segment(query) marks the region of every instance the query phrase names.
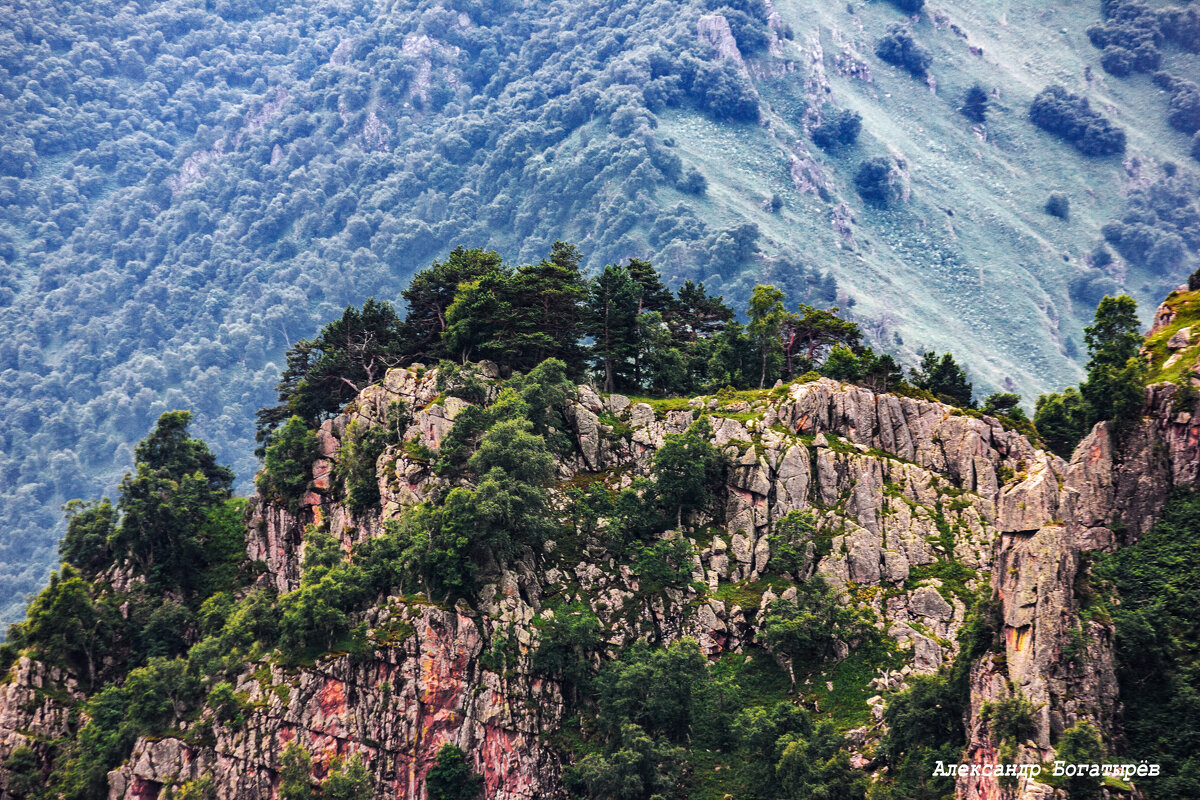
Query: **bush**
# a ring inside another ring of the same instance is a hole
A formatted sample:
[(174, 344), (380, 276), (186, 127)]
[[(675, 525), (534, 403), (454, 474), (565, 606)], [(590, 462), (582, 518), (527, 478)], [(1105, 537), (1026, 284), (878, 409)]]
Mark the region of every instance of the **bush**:
[(931, 52), (918, 42), (907, 27), (901, 24), (892, 24), (876, 43), (875, 53), (883, 61), (906, 70), (915, 77), (924, 77), (932, 60)]
[(727, 458), (711, 443), (712, 427), (706, 418), (693, 423), (684, 434), (669, 434), (665, 436), (663, 446), (655, 453), (652, 472), (655, 482), (655, 493), (664, 513), (675, 518), (676, 528), (681, 527), (683, 514), (706, 510), (713, 504), (716, 490), (722, 485)]
[(896, 198), (898, 193), (895, 186), (896, 174), (891, 166), (891, 162), (885, 157), (875, 157), (861, 163), (854, 179), (856, 189), (862, 198), (868, 202), (882, 206), (886, 206)]
[(778, 599), (770, 602), (762, 626), (764, 640), (771, 652), (785, 656), (795, 664), (822, 662), (834, 653), (838, 641), (848, 644), (858, 638), (871, 635), (874, 631), (862, 612), (844, 603), (835, 591), (820, 577), (812, 577), (796, 586), (797, 595), (795, 600)]
[(930, 351), (923, 353), (922, 360), (916, 368), (911, 371), (910, 378), (913, 385), (931, 393), (944, 403), (964, 408), (974, 408), (972, 383), (968, 381), (965, 370), (959, 366), (950, 353), (945, 353), (939, 358), (935, 352)]
[(1109, 0), (1103, 5), (1105, 22), (1093, 24), (1086, 31), (1092, 46), (1102, 49), (1101, 64), (1108, 73), (1121, 77), (1128, 75), (1135, 71), (1148, 72), (1157, 68), (1161, 60), (1159, 46), (1163, 40), (1160, 17), (1157, 12), (1142, 0)]
[(827, 150), (845, 146), (852, 146), (856, 141), (861, 129), (861, 117), (858, 113), (851, 110), (831, 110), (826, 116), (824, 121), (812, 130), (811, 137), (813, 141), (817, 146)]
[(962, 114), (975, 123), (985, 123), (988, 109), (988, 92), (979, 84), (975, 84), (965, 92), (963, 104), (959, 109)]
[(377, 474), (377, 462), (389, 442), (389, 433), (379, 427), (353, 422), (347, 428), (339, 451), (336, 472), (337, 479), (345, 486), (347, 506), (354, 512), (359, 513), (378, 506), (380, 500), (379, 481)]
[(1069, 218), (1069, 199), (1065, 194), (1059, 193), (1052, 193), (1047, 200), (1044, 206), (1045, 213), (1058, 218), (1065, 220)]
[(266, 450), (263, 469), (256, 478), (256, 487), (265, 499), (283, 503), (293, 514), (298, 513), (301, 501), (311, 479), (313, 464), (319, 456), (318, 441), (315, 432), (311, 431), (301, 417), (293, 414), (281, 428), (274, 433)]
[(1089, 418), (1082, 397), (1074, 387), (1068, 387), (1064, 392), (1044, 394), (1037, 398), (1034, 419), (1034, 424), (1047, 448), (1064, 459), (1070, 458), (1076, 445), (1090, 430)]
[(435, 763), (426, 776), (427, 800), (477, 800), (483, 788), (483, 777), (474, 772), (464, 752), (455, 745), (448, 743), (441, 746), (437, 754)]
[(1087, 99), (1069, 92), (1060, 85), (1046, 86), (1035, 98), (1030, 108), (1029, 119), (1037, 126), (1065, 140), (1086, 156), (1101, 156), (1124, 153), (1126, 143), (1125, 132), (1091, 109)]
[(687, 169), (679, 185), (679, 189), (687, 194), (696, 195), (701, 195), (705, 194), (707, 187), (707, 181), (703, 175), (697, 168), (693, 166)]
[(920, 12), (924, 6), (925, 0), (890, 0), (891, 3), (899, 9), (909, 14), (915, 14)]
[[(1057, 745), (1057, 758), (1069, 764), (1102, 764), (1106, 755), (1098, 730), (1088, 721), (1082, 721), (1062, 732)], [(1071, 800), (1098, 800), (1101, 796), (1101, 778), (1085, 773), (1065, 778), (1064, 785)], [(1174, 796), (1184, 796), (1182, 793)]]

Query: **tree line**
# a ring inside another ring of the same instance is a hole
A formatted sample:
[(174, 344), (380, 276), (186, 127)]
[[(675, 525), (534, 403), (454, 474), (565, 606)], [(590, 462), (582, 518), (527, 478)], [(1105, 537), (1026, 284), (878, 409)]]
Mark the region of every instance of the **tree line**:
[(529, 371), (549, 358), (558, 360), (571, 380), (592, 379), (604, 392), (681, 396), (721, 390), (761, 388), (811, 372), (885, 392), (905, 385), (959, 406), (973, 406), (972, 385), (951, 354), (929, 354), (907, 377), (896, 359), (867, 345), (859, 325), (839, 315), (839, 309), (799, 303), (790, 310), (784, 291), (773, 285), (757, 285), (752, 292), (742, 323), (723, 298), (690, 279), (673, 291), (650, 262), (634, 258), (623, 264), (609, 264), (589, 278), (583, 274), (579, 250), (560, 241), (538, 262), (513, 266), (492, 251), (459, 247), (415, 276), (402, 294), (404, 315), (390, 302), (369, 299), (360, 307), (350, 306), (315, 337), (298, 341), (287, 351), (287, 365), (277, 386), (278, 403), (257, 412), (261, 456), (274, 431), (294, 416), (310, 428), (337, 412), (366, 386), (381, 379), (386, 369), (404, 364), (492, 360), (506, 373)]

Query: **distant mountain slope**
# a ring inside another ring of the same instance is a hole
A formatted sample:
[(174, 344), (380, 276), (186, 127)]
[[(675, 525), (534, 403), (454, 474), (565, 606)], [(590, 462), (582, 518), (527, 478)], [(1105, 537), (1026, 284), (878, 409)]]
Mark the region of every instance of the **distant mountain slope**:
[[(59, 504), (108, 489), (132, 461), (131, 444), (164, 409), (194, 408), (198, 430), (243, 477), (253, 474), (252, 410), (269, 402), (283, 350), (348, 303), (396, 295), (410, 274), (457, 243), (494, 247), (511, 259), (534, 259), (558, 237), (577, 242), (592, 268), (628, 256), (649, 256), (673, 280), (702, 279), (739, 305), (756, 281), (775, 281), (793, 297), (849, 304), (880, 343), (905, 356), (927, 347), (952, 350), (969, 365), (978, 387), (1011, 386), (1029, 396), (1078, 377), (1076, 332), (1102, 290), (1120, 284), (1148, 298), (1187, 274), (1186, 258), (1167, 271), (1113, 261), (1104, 272), (1087, 266), (1102, 225), (1124, 213), (1129, 190), (1154, 184), (1165, 160), (1187, 165), (1188, 138), (1166, 126), (1168, 95), (1145, 74), (1118, 80), (1104, 73), (1084, 30), (1101, 18), (1098, 4), (1046, 8), (1033, 2), (936, 4), (912, 19), (912, 35), (933, 55), (926, 79), (918, 80), (874, 55), (876, 40), (906, 17), (891, 4), (791, 2), (535, 2), (464, 0), (287, 4), (263, 0), (151, 4), (13, 3), (0, 42), (0, 258), (0, 471), (9, 489), (0, 501), (0, 596), (10, 620), (53, 563)], [(1084, 94), (1129, 137), (1126, 157), (1087, 158), (1026, 120), (1030, 100), (1050, 82)], [(898, 198), (885, 209), (863, 202), (853, 182), (861, 161), (885, 156), (898, 177)], [(864, 127), (856, 145), (824, 152), (810, 138), (834, 106), (859, 112)], [(958, 111), (964, 90), (977, 81), (992, 92), (987, 125), (975, 126)], [(1163, 67), (1179, 77), (1198, 73), (1196, 56), (1165, 43)], [(1070, 198), (1069, 220), (1048, 216), (1041, 208), (1052, 191)]]

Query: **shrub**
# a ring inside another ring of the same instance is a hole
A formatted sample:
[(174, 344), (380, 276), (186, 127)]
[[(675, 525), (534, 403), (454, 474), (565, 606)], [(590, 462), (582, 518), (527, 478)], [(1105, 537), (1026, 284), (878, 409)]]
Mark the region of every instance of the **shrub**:
[(464, 752), (459, 747), (446, 742), (438, 751), (435, 763), (426, 776), (426, 785), (428, 800), (477, 800), (483, 788), (483, 777), (474, 772)]
[(1082, 397), (1074, 387), (1068, 387), (1064, 392), (1045, 394), (1037, 398), (1034, 419), (1034, 424), (1047, 448), (1061, 457), (1069, 459), (1076, 445), (1087, 433), (1090, 428), (1087, 411), (1084, 405)]
[(345, 487), (347, 504), (350, 509), (357, 513), (377, 506), (380, 500), (379, 485), (377, 474), (377, 462), (387, 445), (389, 438), (388, 433), (380, 427), (353, 422), (347, 428), (339, 451), (336, 474), (338, 479)]
[(945, 353), (939, 358), (934, 351), (924, 352), (921, 363), (910, 374), (912, 384), (918, 388), (928, 391), (946, 404), (966, 408), (973, 407), (973, 386), (968, 380), (965, 370), (959, 366), (950, 353)]
[(1091, 109), (1087, 99), (1074, 94), (1057, 85), (1046, 86), (1035, 98), (1030, 108), (1029, 119), (1037, 126), (1065, 140), (1086, 156), (1101, 156), (1124, 153), (1126, 143), (1125, 132)]
[(915, 14), (920, 12), (924, 6), (925, 0), (890, 0), (891, 3), (899, 9), (910, 14)]
[(885, 34), (876, 43), (875, 53), (883, 61), (906, 70), (915, 77), (924, 77), (932, 60), (932, 54), (912, 36), (911, 31), (904, 25), (896, 23), (890, 26)]
[(762, 627), (764, 639), (770, 651), (783, 655), (795, 663), (813, 662), (819, 663), (834, 653), (837, 641), (848, 644), (855, 639), (875, 632), (860, 611), (844, 603), (835, 591), (820, 577), (812, 577), (796, 586), (797, 595), (795, 600), (776, 599), (768, 607)]
[(811, 135), (814, 144), (826, 150), (853, 145), (856, 141), (861, 129), (861, 117), (858, 113), (851, 110), (832, 110), (826, 116), (823, 122), (812, 130)]
[(962, 114), (975, 123), (985, 123), (988, 109), (988, 95), (986, 90), (978, 83), (968, 89), (964, 96), (963, 104), (959, 109)]
[(707, 181), (703, 175), (697, 168), (693, 166), (687, 169), (679, 185), (679, 189), (687, 194), (696, 195), (701, 195), (705, 194), (707, 187)]
[(854, 183), (857, 191), (864, 200), (885, 207), (897, 197), (897, 191), (895, 186), (896, 174), (887, 158), (883, 157), (875, 157), (861, 163), (854, 179)]
[(293, 513), (298, 512), (301, 500), (311, 478), (313, 462), (319, 457), (317, 435), (309, 429), (301, 417), (293, 415), (272, 437), (266, 449), (263, 469), (256, 478), (256, 487), (265, 498), (281, 502)]
[[(1104, 762), (1105, 752), (1098, 730), (1089, 722), (1082, 721), (1062, 732), (1057, 745), (1057, 758), (1069, 764), (1098, 764)], [(1065, 779), (1063, 784), (1072, 800), (1098, 800), (1101, 796), (1101, 777), (1093, 776), (1085, 772)]]
[(655, 480), (655, 491), (665, 514), (674, 515), (677, 527), (681, 526), (683, 514), (707, 509), (713, 502), (716, 489), (721, 485), (725, 470), (726, 458), (711, 442), (712, 428), (706, 418), (693, 423), (684, 434), (669, 434), (665, 436), (663, 446), (655, 453), (652, 472)]
[(1050, 215), (1065, 220), (1069, 218), (1069, 199), (1065, 194), (1059, 193), (1052, 193), (1047, 200), (1044, 206), (1044, 211)]

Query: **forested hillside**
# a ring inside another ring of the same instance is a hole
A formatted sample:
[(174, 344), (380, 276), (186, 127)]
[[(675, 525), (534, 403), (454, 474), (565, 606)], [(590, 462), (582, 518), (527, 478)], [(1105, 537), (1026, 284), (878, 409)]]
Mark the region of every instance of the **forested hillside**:
[(11, 3), (0, 44), (0, 473), (3, 477), (0, 595), (15, 618), (23, 595), (46, 580), (64, 501), (110, 490), (133, 463), (133, 443), (166, 409), (194, 408), (197, 429), (245, 479), (254, 472), (252, 411), (270, 401), (284, 352), (347, 304), (397, 296), (411, 274), (459, 243), (495, 248), (516, 263), (534, 262), (559, 238), (578, 243), (587, 270), (634, 256), (652, 260), (672, 287), (693, 279), (742, 308), (756, 282), (772, 282), (795, 301), (848, 308), (878, 348), (911, 360), (924, 349), (953, 350), (973, 366), (979, 387), (1018, 389), (1027, 396), (1077, 379), (1081, 326), (1106, 290), (1156, 297), (1187, 273), (1199, 241), (1190, 135), (1196, 128), (1196, 9), (1163, 4), (887, 3), (738, 0), (535, 2), (463, 0), (288, 3), (181, 1), (159, 3)]

